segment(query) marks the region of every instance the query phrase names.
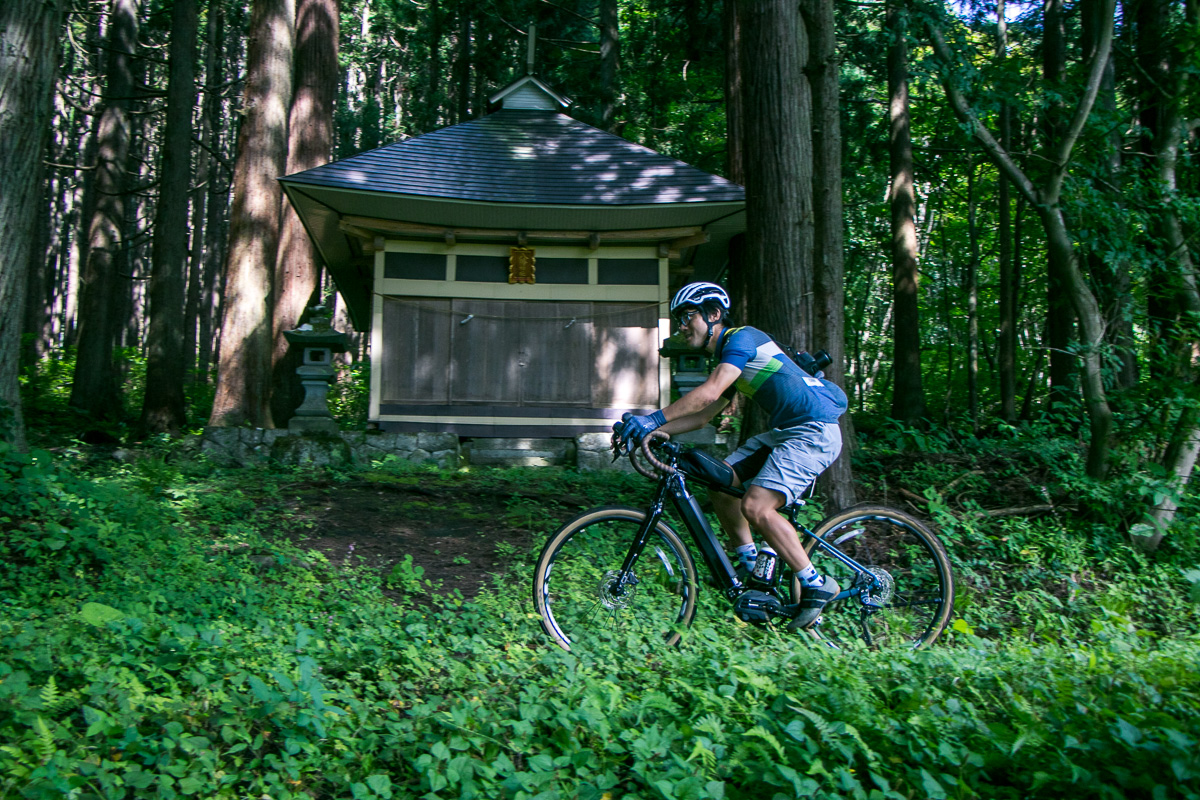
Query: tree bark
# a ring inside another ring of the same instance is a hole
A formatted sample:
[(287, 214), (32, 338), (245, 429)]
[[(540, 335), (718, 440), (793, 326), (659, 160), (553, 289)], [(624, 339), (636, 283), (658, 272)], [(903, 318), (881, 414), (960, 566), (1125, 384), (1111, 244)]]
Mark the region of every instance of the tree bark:
[(915, 223), (916, 208), (908, 90), (907, 35), (907, 8), (900, 5), (904, 0), (888, 0), (885, 26), (889, 40), (887, 61), (890, 133), (889, 143), (893, 289), (894, 297), (894, 376), (892, 417), (907, 424), (919, 424), (928, 416), (922, 376), (919, 319), (919, 251)]
[(110, 16), (103, 109), (96, 130), (96, 167), (93, 187), (95, 207), (87, 221), (88, 250), (81, 277), (77, 358), (70, 401), (71, 405), (87, 412), (97, 419), (118, 419), (122, 413), (122, 405), (113, 358), (115, 336), (121, 317), (113, 311), (121, 305), (117, 285), (117, 266), (127, 245), (124, 234), (127, 209), (126, 172), (131, 136), (131, 111), (135, 84), (132, 63), (137, 43), (139, 0), (115, 0)]
[(0, 273), (0, 321), (0, 439), (23, 451), (27, 447), (18, 382), (21, 330), (28, 269), (32, 259), (39, 200), (42, 195), (44, 165), (64, 9), (62, 2), (39, 0), (7, 0), (0, 8), (0, 115), (0, 171), (5, 187), (0, 193), (0, 250), (6, 262)]
[(807, 347), (811, 341), (812, 223), (810, 118), (808, 85), (800, 67), (806, 60), (804, 36), (795, 4), (784, 0), (738, 0), (738, 11), (742, 26), (743, 101), (746, 118), (756, 122), (745, 127), (745, 153), (747, 225), (745, 262), (749, 323), (798, 346)]
[[(1076, 319), (1069, 297), (1069, 269), (1066, 253), (1050, 248), (1047, 254), (1047, 311), (1048, 317), (1046, 346), (1049, 352), (1050, 378), (1049, 404), (1051, 408), (1068, 401), (1074, 391), (1074, 380), (1076, 373), (1076, 360), (1070, 351)], [(1044, 94), (1048, 98), (1042, 124), (1044, 154), (1049, 155), (1061, 136), (1064, 123), (1063, 78), (1066, 61), (1066, 46), (1063, 13), (1063, 0), (1044, 0), (1043, 25), (1043, 76)]]
[(159, 180), (160, 188), (154, 223), (147, 345), (146, 385), (140, 423), (141, 432), (178, 434), (186, 423), (184, 326), (185, 318), (185, 272), (188, 251), (187, 224), (189, 185), (191, 170), (192, 115), (196, 94), (194, 65), (198, 38), (198, 10), (196, 0), (173, 0), (166, 117)]
[[(801, 10), (810, 42), (809, 63), (806, 71), (810, 78), (812, 91), (813, 200), (814, 220), (814, 337), (819, 337), (833, 361), (825, 371), (827, 378), (845, 388), (846, 382), (844, 255), (844, 224), (839, 93), (839, 68), (833, 0), (804, 0)], [(851, 467), (851, 457), (855, 435), (851, 416), (847, 412), (841, 421), (844, 446), (842, 454), (821, 476), (821, 490), (832, 512), (857, 503)]]
[(292, 92), (293, 37), (295, 17), (293, 0), (255, 0), (251, 17), (244, 99), (245, 119), (242, 125), (235, 171), (225, 282), (217, 389), (209, 426), (230, 427), (247, 424), (271, 428), (269, 402), (271, 351), (271, 283), (279, 240), (281, 190), (276, 178), (283, 174), (286, 166), (288, 115)]
[(744, 186), (743, 109), (741, 59), (741, 35), (736, 2), (725, 2), (723, 9), (723, 20), (725, 49), (724, 56), (724, 93), (726, 116), (726, 178), (733, 182)]
[[(300, 0), (297, 12), (296, 43), (294, 70), (295, 90), (290, 113), (286, 174), (292, 174), (330, 162), (333, 143), (333, 111), (338, 79), (338, 0)], [(275, 297), (273, 321), (274, 348), (272, 358), (272, 415), (276, 424), (285, 424), (302, 398), (293, 396), (296, 360), (288, 358), (289, 346), (283, 332), (298, 327), (305, 310), (318, 290), (319, 258), (295, 210), (285, 200), (283, 210), (283, 227), (274, 274)]]

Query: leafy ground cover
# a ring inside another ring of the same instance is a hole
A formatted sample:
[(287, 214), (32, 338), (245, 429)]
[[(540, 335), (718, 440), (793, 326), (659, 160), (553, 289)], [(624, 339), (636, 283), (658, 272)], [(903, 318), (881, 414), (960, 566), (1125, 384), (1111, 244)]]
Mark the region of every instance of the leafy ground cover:
[[(1200, 796), (1200, 649), (1195, 536), (1184, 520), (1165, 551), (1149, 559), (1123, 544), (1121, 517), (1105, 511), (1104, 491), (1075, 479), (1067, 448), (1014, 439), (1001, 459), (995, 445), (915, 442), (900, 434), (859, 455), (864, 493), (912, 504), (941, 529), (961, 577), (954, 627), (936, 649), (903, 655), (817, 649), (796, 638), (738, 624), (715, 598), (704, 594), (697, 623), (681, 648), (666, 652), (615, 633), (609, 646), (579, 655), (549, 646), (527, 603), (530, 565), (547, 532), (580, 507), (645, 496), (641, 479), (546, 470), (442, 472), (387, 462), (347, 473), (305, 473), (288, 470), (224, 471), (162, 449), (122, 466), (90, 466), (71, 453), (0, 456), (0, 797), (351, 797), (644, 798), (1175, 797)], [(1054, 512), (992, 517), (985, 512), (1038, 500)]]

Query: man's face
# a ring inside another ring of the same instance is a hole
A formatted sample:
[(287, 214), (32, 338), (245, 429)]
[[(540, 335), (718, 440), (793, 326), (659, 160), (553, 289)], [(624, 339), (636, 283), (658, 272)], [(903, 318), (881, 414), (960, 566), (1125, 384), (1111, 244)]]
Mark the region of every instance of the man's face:
[(695, 349), (700, 349), (705, 343), (705, 339), (708, 334), (708, 326), (702, 310), (696, 307), (680, 311), (676, 318), (676, 324), (688, 346)]

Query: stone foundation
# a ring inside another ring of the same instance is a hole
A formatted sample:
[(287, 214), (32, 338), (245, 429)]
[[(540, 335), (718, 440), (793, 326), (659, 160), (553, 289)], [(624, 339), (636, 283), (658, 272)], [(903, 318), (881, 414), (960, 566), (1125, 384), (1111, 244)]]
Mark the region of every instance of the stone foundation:
[(389, 433), (366, 431), (297, 435), (285, 429), (207, 428), (201, 438), (201, 450), (212, 460), (225, 466), (238, 466), (273, 460), (291, 464), (330, 466), (347, 463), (365, 464), (391, 457), (419, 464), (430, 464), (443, 468), (457, 468), (462, 463), (459, 439), (455, 434), (435, 433)]
[[(200, 448), (212, 461), (225, 466), (239, 466), (272, 461), (293, 465), (334, 466), (350, 464), (365, 465), (391, 457), (417, 464), (429, 464), (450, 470), (466, 464), (492, 466), (575, 466), (582, 472), (619, 470), (633, 472), (628, 457), (613, 461), (609, 433), (582, 434), (571, 439), (496, 438), (461, 441), (457, 435), (448, 433), (392, 433), (373, 431), (352, 431), (298, 434), (285, 429), (209, 428), (200, 436)], [(679, 437), (683, 441), (701, 446), (719, 456), (725, 455), (723, 438), (710, 428)]]

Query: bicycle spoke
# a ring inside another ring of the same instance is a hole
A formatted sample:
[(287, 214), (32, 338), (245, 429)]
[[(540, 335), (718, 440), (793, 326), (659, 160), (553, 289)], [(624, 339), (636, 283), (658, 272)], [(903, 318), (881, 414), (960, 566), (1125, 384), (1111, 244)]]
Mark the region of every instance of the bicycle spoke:
[(817, 533), (867, 570), (865, 574), (856, 575), (840, 561), (807, 543), (818, 571), (832, 575), (844, 586), (857, 587), (849, 596), (828, 606), (818, 631), (824, 638), (845, 644), (856, 638), (873, 648), (921, 648), (936, 639), (947, 623), (953, 596), (953, 586), (948, 563), (937, 539), (919, 522), (900, 512), (878, 506), (861, 510), (849, 509), (819, 525)]
[(680, 540), (664, 525), (657, 527), (627, 573), (621, 569), (642, 525), (644, 512), (631, 509), (605, 509), (585, 513), (563, 527), (545, 547), (535, 575), (535, 597), (545, 630), (561, 645), (569, 649), (590, 632), (631, 633), (645, 638), (650, 644), (675, 643), (679, 640), (678, 629), (688, 626), (694, 613), (696, 589), (694, 564)]

